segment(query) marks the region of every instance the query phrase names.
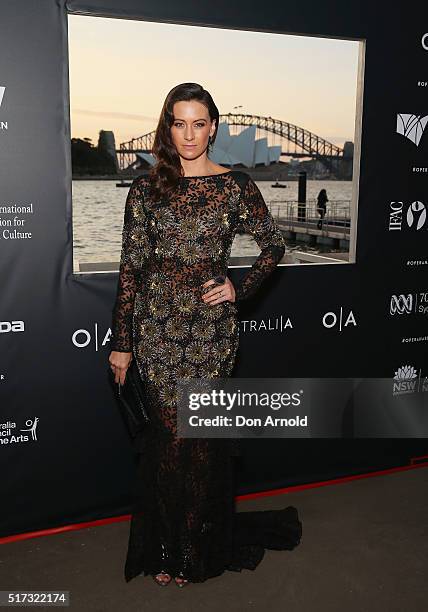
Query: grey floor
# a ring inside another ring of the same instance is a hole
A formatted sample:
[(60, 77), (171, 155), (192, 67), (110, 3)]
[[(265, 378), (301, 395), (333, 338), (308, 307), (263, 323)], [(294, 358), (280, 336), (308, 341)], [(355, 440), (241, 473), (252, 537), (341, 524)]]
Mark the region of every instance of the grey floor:
[(229, 572), (200, 584), (191, 584), (181, 590), (171, 583), (167, 588), (158, 587), (150, 577), (138, 577), (128, 583), (123, 580), (123, 565), (126, 552), (129, 524), (125, 522), (0, 545), (0, 590), (33, 589), (64, 589), (70, 591), (71, 609), (81, 612), (92, 611), (184, 611), (188, 612), (235, 611), (339, 612), (427, 612), (428, 606), (428, 469), (420, 468), (403, 472), (301, 491), (290, 494), (238, 503), (238, 510), (279, 508), (289, 504), (297, 506), (303, 525), (303, 539), (294, 551), (267, 551), (262, 562), (255, 571)]

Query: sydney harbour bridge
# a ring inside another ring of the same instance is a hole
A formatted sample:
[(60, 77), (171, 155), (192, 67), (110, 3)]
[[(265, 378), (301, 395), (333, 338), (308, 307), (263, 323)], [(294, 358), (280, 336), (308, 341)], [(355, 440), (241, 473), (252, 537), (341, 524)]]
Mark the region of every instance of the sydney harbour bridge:
[[(231, 126), (238, 126), (243, 128), (255, 125), (257, 137), (265, 137), (269, 135), (274, 144), (282, 146), (280, 156), (296, 158), (311, 158), (322, 163), (325, 168), (333, 173), (346, 161), (346, 166), (352, 166), (353, 147), (343, 149), (312, 132), (302, 127), (274, 118), (248, 114), (230, 113), (221, 115), (218, 123), (225, 123)], [(151, 153), (155, 134), (155, 130), (120, 144), (120, 148), (116, 150), (119, 168), (123, 171), (136, 161), (136, 153)]]

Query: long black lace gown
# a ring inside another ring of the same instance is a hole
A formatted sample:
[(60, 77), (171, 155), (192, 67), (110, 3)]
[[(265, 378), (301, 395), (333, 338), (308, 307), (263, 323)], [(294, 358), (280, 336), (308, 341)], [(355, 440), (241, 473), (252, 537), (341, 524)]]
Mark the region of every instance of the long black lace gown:
[(181, 575), (193, 582), (202, 582), (227, 570), (255, 569), (262, 559), (266, 549), (292, 549), (300, 542), (302, 528), (296, 509), (291, 506), (278, 511), (235, 512), (234, 457), (238, 452), (234, 439), (177, 438), (176, 433), (176, 379), (230, 377), (233, 368), (239, 340), (239, 326), (236, 302), (225, 301), (215, 305), (205, 304), (202, 299), (204, 282), (219, 275), (226, 276), (232, 243), (237, 229), (253, 235), (262, 252), (236, 288), (236, 301), (243, 300), (254, 293), (279, 262), (285, 251), (284, 240), (254, 181), (245, 172), (233, 170), (214, 175), (182, 178), (174, 196), (165, 201), (150, 201), (148, 177), (140, 176), (132, 182), (125, 205), (121, 258), (117, 295), (113, 312), (111, 350), (132, 352), (145, 385), (151, 422), (137, 442), (140, 454), (125, 571), (126, 582), (139, 574), (154, 575), (163, 570), (174, 576)]

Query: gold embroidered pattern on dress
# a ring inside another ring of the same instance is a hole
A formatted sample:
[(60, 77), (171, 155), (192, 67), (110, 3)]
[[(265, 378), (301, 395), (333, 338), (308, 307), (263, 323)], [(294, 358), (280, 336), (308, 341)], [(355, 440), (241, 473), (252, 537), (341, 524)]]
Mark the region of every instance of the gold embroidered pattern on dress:
[[(221, 275), (227, 277), (229, 256), (236, 231), (243, 231), (253, 236), (260, 248), (260, 255), (235, 286), (237, 303), (254, 294), (280, 261), (285, 251), (285, 244), (255, 182), (242, 171), (233, 171), (216, 176), (180, 178), (177, 191), (166, 200), (155, 202), (150, 197), (148, 177), (138, 177), (132, 183), (125, 204), (121, 256), (116, 299), (113, 311), (111, 349), (123, 352), (132, 352), (143, 380), (147, 397), (146, 402), (151, 421), (139, 440), (142, 455), (138, 485), (138, 509), (133, 512), (125, 575), (127, 579), (143, 572), (156, 574), (163, 569), (173, 576), (183, 573), (184, 577), (194, 581), (202, 581), (211, 575), (218, 575), (233, 556), (232, 545), (234, 529), (231, 508), (234, 492), (230, 469), (230, 459), (237, 449), (234, 439), (181, 438), (177, 437), (177, 404), (180, 388), (176, 381), (193, 379), (192, 392), (210, 391), (209, 379), (231, 376), (239, 344), (238, 304), (227, 301), (212, 305), (203, 303), (202, 283)], [(247, 567), (253, 567), (260, 558), (259, 550), (246, 546)]]

